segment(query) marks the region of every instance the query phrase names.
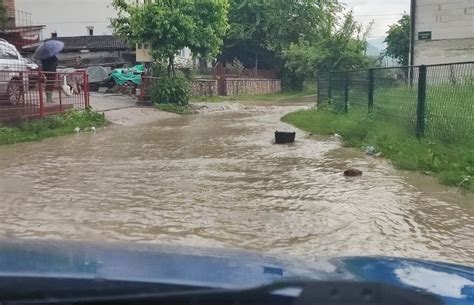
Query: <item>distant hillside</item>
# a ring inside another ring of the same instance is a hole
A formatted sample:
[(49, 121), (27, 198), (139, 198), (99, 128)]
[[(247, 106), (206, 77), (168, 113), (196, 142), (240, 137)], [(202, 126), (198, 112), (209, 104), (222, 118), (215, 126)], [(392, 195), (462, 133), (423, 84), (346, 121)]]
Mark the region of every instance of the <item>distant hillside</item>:
[(377, 37), (379, 38), (374, 38), (368, 39), (369, 44), (376, 48), (381, 52), (385, 50), (387, 46), (388, 45), (384, 42), (385, 38), (386, 37)]
[(380, 53), (381, 55), (381, 50), (379, 49), (369, 42), (367, 46), (367, 48), (366, 52), (367, 56), (379, 57)]

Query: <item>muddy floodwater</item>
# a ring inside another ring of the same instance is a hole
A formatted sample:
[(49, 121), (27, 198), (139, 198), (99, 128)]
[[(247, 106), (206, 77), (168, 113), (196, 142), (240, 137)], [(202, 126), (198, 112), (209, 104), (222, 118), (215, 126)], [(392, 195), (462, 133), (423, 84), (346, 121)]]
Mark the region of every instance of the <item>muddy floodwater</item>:
[[(296, 106), (249, 106), (161, 120), (147, 125), (127, 127), (112, 126), (94, 133), (83, 133), (37, 142), (0, 147), (0, 231), (4, 238), (34, 238), (105, 241), (118, 241), (234, 248), (270, 253), (280, 256), (290, 255), (311, 259), (322, 256), (363, 255), (386, 255), (433, 259), (474, 265), (474, 197), (439, 185), (431, 178), (417, 174), (397, 171), (386, 160), (367, 156), (357, 150), (342, 147), (337, 138), (311, 136), (298, 130), (296, 144), (279, 146), (272, 143), (274, 131), (295, 129), (279, 121), (282, 115), (293, 110)], [(361, 169), (365, 173), (359, 178), (344, 178), (341, 171), (350, 167)]]

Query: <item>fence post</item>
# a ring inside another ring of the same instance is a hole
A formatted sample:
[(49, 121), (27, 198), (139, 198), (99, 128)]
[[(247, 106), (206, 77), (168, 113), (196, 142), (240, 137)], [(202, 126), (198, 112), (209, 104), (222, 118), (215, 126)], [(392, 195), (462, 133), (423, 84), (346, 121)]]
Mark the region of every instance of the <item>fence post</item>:
[(345, 74), (344, 83), (344, 112), (347, 113), (348, 113), (349, 94), (349, 73), (347, 73)]
[(316, 105), (319, 106), (320, 104), (320, 100), (321, 96), (320, 94), (321, 82), (320, 84), (321, 80), (321, 79), (320, 75), (318, 75), (317, 80), (317, 101)]
[(331, 72), (329, 72), (328, 77), (328, 104), (331, 104), (332, 95), (331, 84), (332, 83), (331, 78)]
[(43, 75), (41, 71), (39, 69), (38, 72), (38, 85), (39, 103), (39, 116), (42, 118), (44, 115), (44, 102), (42, 85)]
[[(58, 81), (59, 87), (58, 85), (59, 102), (59, 112), (61, 113), (63, 112), (62, 101), (62, 90), (61, 79), (60, 77)], [(62, 76), (64, 82), (64, 78), (67, 76), (65, 75)]]
[(424, 64), (419, 67), (418, 89), (417, 108), (416, 134), (418, 138), (423, 137), (425, 132), (426, 100), (426, 88), (427, 72), (427, 68)]
[(369, 83), (368, 86), (368, 112), (369, 114), (372, 113), (373, 109), (374, 99), (374, 69), (369, 69), (368, 78)]
[(144, 102), (144, 96), (145, 84), (146, 78), (147, 77), (143, 76), (141, 81), (140, 88), (140, 95), (138, 97), (138, 102)]
[[(26, 103), (25, 88), (26, 87), (27, 89), (26, 91), (30, 90), (29, 89), (29, 75), (30, 74), (26, 73), (26, 80), (25, 82), (25, 77), (23, 73), (24, 72), (20, 72), (19, 79), (20, 77), (21, 83), (21, 89), (22, 87), (21, 94), (21, 101), (24, 103)], [(26, 85), (25, 84), (26, 82)]]
[(84, 70), (83, 73), (83, 77), (84, 87), (83, 89), (84, 93), (85, 109), (89, 109), (90, 107), (90, 101), (89, 99), (90, 97), (89, 82), (87, 70)]

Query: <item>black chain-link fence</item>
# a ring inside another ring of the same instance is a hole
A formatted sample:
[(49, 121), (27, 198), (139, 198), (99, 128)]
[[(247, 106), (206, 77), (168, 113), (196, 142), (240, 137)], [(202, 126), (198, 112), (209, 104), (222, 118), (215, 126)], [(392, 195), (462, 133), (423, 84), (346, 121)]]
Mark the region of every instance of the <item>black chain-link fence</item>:
[(385, 121), (391, 121), (407, 129), (407, 131), (421, 137), (427, 137), (449, 142), (465, 141), (474, 142), (474, 62), (424, 66), (416, 66), (343, 71), (333, 72), (318, 76), (318, 105), (330, 105), (334, 110), (348, 113), (359, 111), (363, 111)]

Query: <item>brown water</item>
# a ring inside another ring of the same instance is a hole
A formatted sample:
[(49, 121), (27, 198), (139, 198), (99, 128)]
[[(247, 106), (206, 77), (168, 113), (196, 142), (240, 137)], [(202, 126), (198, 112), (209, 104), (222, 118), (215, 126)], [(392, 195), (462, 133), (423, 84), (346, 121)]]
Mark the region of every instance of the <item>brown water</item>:
[[(355, 150), (341, 148), (337, 139), (310, 136), (299, 131), (295, 145), (278, 146), (271, 143), (275, 129), (292, 129), (278, 120), (290, 107), (251, 107), (239, 112), (217, 112), (170, 119), (139, 127), (112, 127), (93, 133), (84, 133), (32, 143), (0, 147), (0, 232), (8, 237), (125, 241), (238, 248), (311, 258), (330, 255), (365, 255), (380, 254), (435, 259), (474, 264), (474, 198), (440, 186), (428, 177), (396, 171), (385, 160), (369, 157)], [(363, 178), (346, 179), (341, 172), (349, 166), (364, 170)]]

